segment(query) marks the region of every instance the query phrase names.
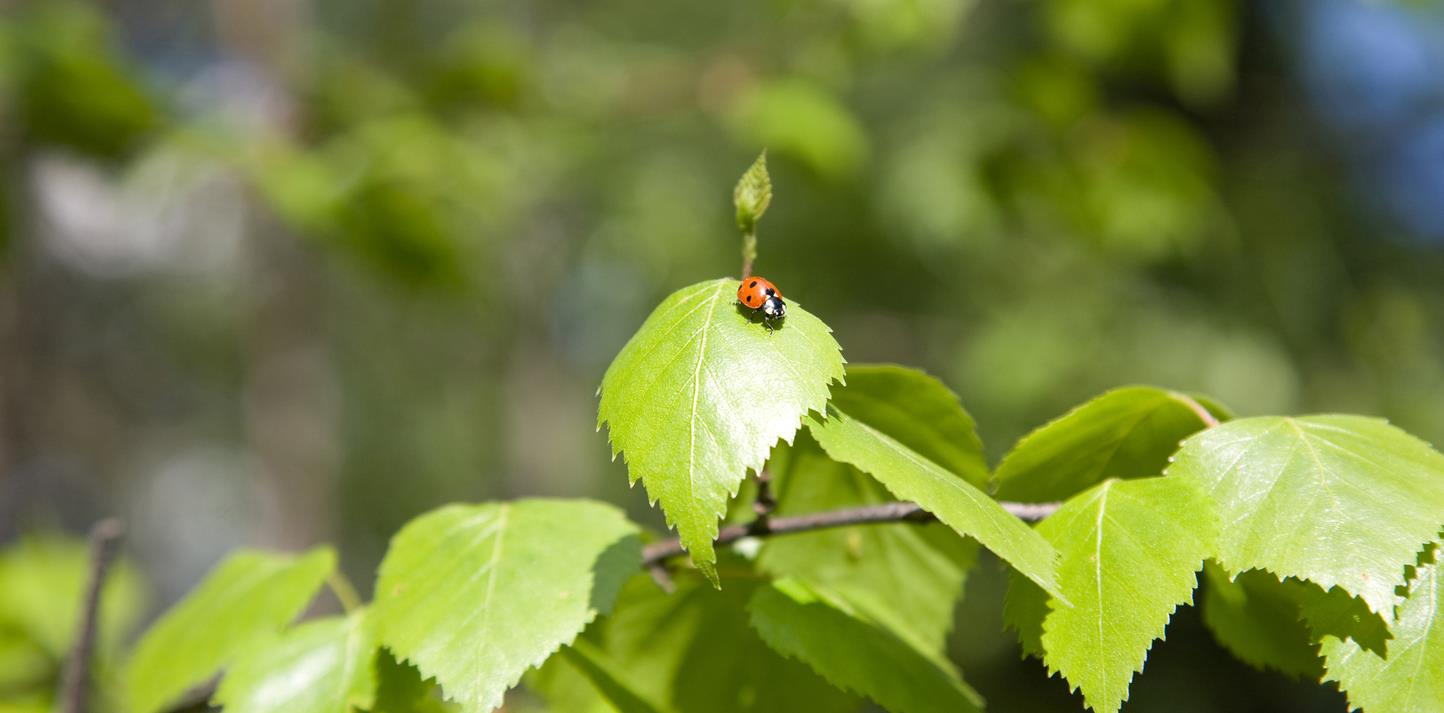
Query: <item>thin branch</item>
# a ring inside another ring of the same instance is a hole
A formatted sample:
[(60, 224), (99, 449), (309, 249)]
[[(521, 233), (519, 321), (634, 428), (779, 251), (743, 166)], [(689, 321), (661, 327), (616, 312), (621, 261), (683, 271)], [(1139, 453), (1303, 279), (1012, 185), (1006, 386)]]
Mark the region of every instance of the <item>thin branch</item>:
[(83, 713), (87, 711), (91, 680), (91, 666), (97, 633), (97, 626), (104, 582), (115, 557), (124, 528), (119, 520), (111, 518), (96, 523), (90, 531), (91, 563), (88, 584), (74, 641), (66, 663), (60, 694), (62, 705), (61, 710), (67, 713)]
[(771, 473), (765, 469), (758, 473), (757, 482), (757, 490), (754, 500), (753, 507), (756, 517), (749, 526), (750, 534), (759, 535), (771, 530), (771, 517), (777, 506), (777, 502), (771, 488), (772, 478)]
[[(894, 502), (852, 508), (782, 517), (769, 517), (765, 529), (759, 530), (751, 523), (726, 527), (721, 530), (716, 540), (717, 546), (728, 546), (746, 537), (767, 537), (825, 529), (858, 525), (892, 523), (926, 523), (936, 521), (935, 516), (914, 503)], [(648, 544), (643, 551), (643, 564), (653, 571), (665, 560), (682, 555), (685, 551), (677, 537)], [(1060, 503), (1026, 503), (1000, 502), (1004, 509), (1020, 519), (1032, 521), (1042, 519), (1058, 509)]]
[(658, 561), (646, 562), (645, 567), (655, 583), (665, 593), (670, 594), (675, 591), (675, 585), (669, 572), (663, 561), (659, 560)]

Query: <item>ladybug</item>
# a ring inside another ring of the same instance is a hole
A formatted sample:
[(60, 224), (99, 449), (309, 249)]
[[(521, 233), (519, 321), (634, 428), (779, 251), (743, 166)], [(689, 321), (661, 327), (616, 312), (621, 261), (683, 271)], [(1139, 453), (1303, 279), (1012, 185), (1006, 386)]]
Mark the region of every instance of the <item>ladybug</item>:
[(786, 307), (781, 295), (773, 283), (764, 278), (755, 276), (742, 280), (737, 293), (738, 302), (748, 308), (760, 312), (764, 323), (770, 331), (775, 323), (785, 317)]

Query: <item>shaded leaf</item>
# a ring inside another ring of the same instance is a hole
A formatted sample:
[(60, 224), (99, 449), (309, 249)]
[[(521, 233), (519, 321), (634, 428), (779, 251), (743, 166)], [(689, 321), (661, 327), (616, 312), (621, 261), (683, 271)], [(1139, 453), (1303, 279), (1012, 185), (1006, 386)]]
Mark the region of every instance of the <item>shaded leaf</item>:
[[(1058, 571), (1059, 586), (1074, 606), (1064, 607), (1049, 601), (1038, 641), (1049, 670), (1061, 673), (1073, 687), (1081, 690), (1088, 706), (1096, 711), (1113, 713), (1127, 700), (1131, 677), (1142, 669), (1153, 640), (1160, 639), (1177, 605), (1191, 603), (1197, 573), (1211, 549), (1216, 522), (1206, 500), (1193, 484), (1179, 479), (1158, 477), (1126, 481), (1109, 480), (1067, 501), (1058, 511), (1037, 525), (1040, 533), (1059, 548), (1061, 555)], [(1013, 604), (1011, 616), (1042, 611), (1041, 591), (1034, 587), (1012, 589), (1008, 596), (1032, 600)]]
[(595, 502), (558, 500), (523, 500), (514, 502), (447, 506), (412, 520), (395, 536), (379, 570), (373, 613), (378, 639), (398, 656), (414, 663), (424, 676), (436, 679), (447, 697), (473, 709), (493, 710), (526, 670), (540, 664), (562, 645), (571, 641), (600, 612), (608, 611), (623, 581), (640, 566), (640, 547), (636, 527), (613, 507)]
[[(959, 537), (943, 524), (868, 525), (829, 529), (766, 539), (758, 556), (758, 568), (777, 576), (794, 576), (828, 588), (925, 651), (941, 651), (953, 623), (956, 602), (961, 596), (966, 573), (976, 559), (976, 543)], [(791, 448), (779, 448), (769, 463), (780, 514), (805, 513), (894, 500), (882, 485), (852, 466), (829, 459), (809, 433), (803, 432)]]
[[(609, 701), (591, 678), (574, 663), (571, 657), (564, 655), (552, 656), (543, 666), (525, 674), (522, 685), (545, 701), (544, 710), (560, 713), (618, 713), (618, 708)], [(595, 639), (594, 631), (600, 623), (591, 625), (577, 641)], [(630, 683), (630, 672), (622, 674), (623, 684), (630, 690), (635, 690)]]
[(1387, 622), (1360, 599), (1335, 588), (1325, 591), (1316, 584), (1292, 578), (1282, 581), (1267, 571), (1249, 570), (1231, 581), (1221, 566), (1211, 562), (1206, 569), (1208, 583), (1203, 598), (1204, 620), (1219, 641), (1243, 660), (1259, 668), (1272, 668), (1291, 675), (1316, 679), (1324, 673), (1317, 643), (1326, 636), (1350, 640), (1380, 655), (1385, 655), (1390, 634)]
[(828, 327), (792, 302), (784, 322), (774, 333), (757, 323), (752, 313), (734, 302), (739, 281), (724, 279), (700, 283), (674, 293), (657, 308), (609, 366), (601, 388), (599, 424), (607, 423), (614, 453), (624, 453), (632, 483), (641, 479), (652, 502), (660, 501), (669, 525), (674, 527), (700, 569), (716, 584), (713, 543), (729, 498), (734, 495), (748, 470), (759, 470), (778, 439), (791, 440), (804, 413), (825, 407), (830, 382), (843, 378), (843, 359)]
[(806, 663), (837, 686), (863, 694), (885, 708), (900, 713), (935, 711), (982, 711), (982, 699), (964, 683), (944, 657), (919, 650), (837, 597), (795, 579), (784, 579), (758, 589), (749, 606), (752, 624), (774, 650)]
[[(697, 575), (684, 571), (677, 573), (675, 593), (665, 594), (646, 576), (637, 576), (625, 586), (614, 613), (592, 627), (584, 634), (606, 655), (629, 688), (666, 711), (681, 713), (839, 713), (859, 710), (858, 700), (830, 686), (803, 664), (782, 657), (767, 646), (749, 624), (745, 605), (762, 583), (744, 561), (727, 554), (721, 563), (729, 577), (729, 586), (718, 592)], [(549, 681), (537, 680), (535, 688), (559, 710), (605, 710), (611, 707), (579, 706), (580, 699), (573, 690), (563, 707), (553, 684), (564, 683), (555, 676)]]
[(1161, 473), (1183, 439), (1207, 426), (1194, 406), (1206, 408), (1216, 416), (1226, 417), (1225, 411), (1209, 402), (1155, 387), (1133, 386), (1110, 391), (1093, 399), (1023, 437), (999, 464), (995, 474), (995, 494), (1000, 499), (1034, 502), (1066, 499), (1110, 477), (1129, 478), (1152, 476)]
[(1272, 574), (1252, 569), (1230, 581), (1226, 572), (1218, 565), (1211, 562), (1205, 568), (1206, 585), (1201, 596), (1202, 618), (1218, 643), (1239, 659), (1257, 668), (1274, 670), (1299, 678), (1316, 679), (1322, 675), (1323, 667), (1309, 627), (1301, 620), (1298, 602)]
[(566, 647), (561, 651), (568, 661), (591, 682), (595, 689), (620, 713), (656, 713), (659, 709), (630, 686), (625, 677), (615, 670), (615, 665), (603, 651), (590, 641), (583, 638), (578, 640), (571, 646)]
[(1382, 656), (1386, 654), (1392, 635), (1389, 628), (1390, 623), (1381, 615), (1370, 610), (1362, 599), (1350, 596), (1337, 586), (1326, 591), (1314, 583), (1290, 578), (1283, 583), (1286, 591), (1298, 604), (1299, 617), (1309, 629), (1314, 643), (1329, 636), (1352, 641), (1366, 649)]
[(297, 556), (246, 550), (235, 552), (212, 570), (196, 588), (162, 616), (139, 641), (124, 674), (131, 713), (148, 713), (159, 710), (193, 687), (206, 681), (260, 638), (278, 632), (302, 612), (335, 565), (335, 554), (328, 548), (318, 548)]
[(915, 502), (960, 534), (974, 538), (1049, 592), (1057, 595), (1054, 571), (1056, 552), (1048, 542), (972, 484), (912, 450), (868, 423), (829, 405), (827, 418), (808, 417), (809, 428), (830, 458), (856, 466), (876, 478), (896, 497)]
[(1041, 660), (1045, 654), (1042, 643), (1043, 621), (1048, 613), (1048, 594), (1031, 581), (1016, 571), (1010, 571), (1009, 576), (1009, 587), (1003, 604), (1002, 617), (1005, 628), (1014, 630), (1018, 635), (1022, 653)]
[(1371, 713), (1437, 713), (1444, 708), (1444, 625), (1439, 622), (1439, 612), (1444, 609), (1444, 586), (1441, 582), (1440, 561), (1419, 566), (1392, 628), (1395, 639), (1390, 644), (1387, 660), (1353, 642), (1330, 636), (1323, 639), (1321, 651), (1325, 658), (1326, 680), (1336, 681), (1347, 695), (1351, 708), (1361, 708)]
[(1299, 418), (1265, 417), (1233, 421), (1186, 440), (1168, 473), (1198, 482), (1217, 506), (1222, 524), (1218, 559), (1232, 574), (1255, 568), (1314, 582), (1326, 589), (1336, 586), (1360, 598), (1375, 612), (1387, 614), (1397, 601), (1395, 587), (1404, 583), (1405, 566), (1415, 563), (1415, 556), (1444, 526), (1444, 457), (1421, 441), (1381, 420), (1352, 416), (1315, 416)]
[(227, 713), (251, 712), (262, 713), (345, 713), (353, 708), (368, 708), (373, 705), (376, 685), (375, 668), (376, 646), (363, 610), (344, 617), (331, 617), (306, 622), (268, 641), (253, 644), (229, 667), (213, 699)]
[(981, 488), (987, 484), (989, 470), (973, 418), (962, 406), (956, 394), (940, 381), (920, 370), (888, 364), (865, 364), (848, 366), (846, 386), (835, 389), (831, 401), (837, 408), (896, 440), (908, 448)]
[(448, 710), (437, 695), (434, 680), (425, 679), (417, 668), (408, 662), (401, 661), (385, 647), (377, 649), (374, 664), (376, 685), (373, 704), (370, 710), (374, 713), (439, 713)]

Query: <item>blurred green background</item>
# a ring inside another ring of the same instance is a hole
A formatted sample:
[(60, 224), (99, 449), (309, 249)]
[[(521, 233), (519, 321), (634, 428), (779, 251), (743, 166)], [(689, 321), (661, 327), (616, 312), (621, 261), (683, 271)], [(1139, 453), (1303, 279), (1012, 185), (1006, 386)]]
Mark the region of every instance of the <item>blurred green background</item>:
[[(116, 513), (129, 524), (128, 549), (153, 590), (152, 609), (180, 595), (225, 551), (243, 544), (290, 548), (331, 540), (364, 590), (391, 534), (407, 519), (444, 502), (536, 495), (594, 496), (623, 504), (644, 522), (660, 522), (595, 430), (595, 389), (610, 358), (667, 292), (740, 269), (730, 186), (761, 148), (768, 147), (776, 197), (761, 227), (759, 271), (833, 326), (850, 362), (893, 361), (922, 367), (950, 383), (975, 416), (994, 458), (1029, 429), (1108, 386), (1144, 382), (1210, 393), (1242, 414), (1344, 410), (1384, 416), (1431, 442), (1444, 441), (1444, 8), (1432, 3), (1379, 0), (751, 0), (709, 3), (405, 0), (116, 0), (105, 3), (0, 0), (0, 544), (30, 532), (81, 532), (98, 517)], [(1231, 664), (1187, 610), (1155, 651), (1126, 711), (1344, 711), (1336, 693)], [(953, 648), (967, 676), (998, 711), (1081, 710), (1061, 683), (1018, 655), (997, 614), (1004, 584), (992, 562), (970, 581)]]

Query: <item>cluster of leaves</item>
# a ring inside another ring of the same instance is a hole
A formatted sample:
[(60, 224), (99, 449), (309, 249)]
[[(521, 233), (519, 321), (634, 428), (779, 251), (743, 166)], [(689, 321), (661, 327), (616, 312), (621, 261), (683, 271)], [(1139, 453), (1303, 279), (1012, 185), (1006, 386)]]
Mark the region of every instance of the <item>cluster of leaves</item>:
[[(1122, 388), (1096, 398), (1021, 440), (990, 476), (970, 419), (947, 388), (918, 371), (883, 365), (850, 366), (825, 400), (804, 390), (807, 381), (824, 388), (843, 366), (824, 328), (800, 307), (774, 338), (752, 329), (745, 311), (714, 309), (738, 283), (721, 279), (684, 289), (660, 306), (614, 363), (603, 384), (601, 416), (632, 474), (662, 506), (701, 573), (717, 584), (713, 537), (747, 470), (769, 469), (782, 480), (783, 508), (803, 502), (814, 508), (887, 498), (917, 502), (960, 537), (987, 547), (1015, 570), (1004, 618), (1018, 631), (1024, 649), (1066, 679), (1095, 711), (1117, 711), (1177, 606), (1192, 603), (1198, 571), (1211, 564), (1206, 620), (1221, 642), (1248, 662), (1336, 682), (1356, 706), (1382, 711), (1437, 711), (1444, 668), (1444, 642), (1431, 630), (1436, 599), (1432, 553), (1444, 528), (1444, 455), (1381, 420), (1350, 416), (1261, 417), (1236, 420), (1209, 399), (1151, 387)], [(806, 663), (833, 684), (900, 711), (976, 708), (978, 699), (939, 655), (968, 560), (945, 556), (921, 542), (922, 532), (893, 528), (766, 543), (756, 561), (771, 580), (750, 601), (751, 624), (773, 649)], [(996, 499), (1062, 504), (1034, 530), (1006, 513)], [(806, 435), (766, 456), (778, 438), (790, 440), (804, 426)]]
[[(970, 711), (985, 705), (942, 650), (965, 579), (982, 545), (1011, 567), (1013, 579), (1004, 614), (1026, 651), (1063, 676), (1094, 711), (1116, 712), (1178, 605), (1192, 603), (1200, 571), (1205, 571), (1204, 618), (1219, 641), (1251, 664), (1337, 683), (1354, 706), (1376, 713), (1436, 711), (1444, 695), (1444, 638), (1437, 632), (1439, 547), (1444, 526), (1444, 454), (1380, 420), (1351, 416), (1233, 418), (1225, 408), (1204, 397), (1141, 385), (1107, 392), (1021, 439), (994, 469), (989, 468), (972, 419), (945, 384), (919, 371), (894, 365), (846, 365), (829, 328), (795, 301), (775, 333), (733, 300), (740, 281), (721, 277), (682, 288), (662, 302), (615, 360), (601, 383), (599, 417), (632, 476), (661, 507), (694, 565), (651, 579), (642, 573), (646, 532), (611, 506), (577, 499), (450, 505), (412, 520), (395, 536), (381, 564), (370, 605), (355, 602), (327, 547), (299, 555), (236, 552), (148, 630), (119, 669), (119, 698), (130, 713), (165, 711), (220, 674), (212, 700), (228, 711), (494, 710), (522, 679), (558, 709), (639, 711), (858, 710), (863, 697), (893, 711)], [(753, 540), (720, 553), (714, 543), (749, 473), (768, 471), (779, 516), (902, 501), (917, 503), (937, 522), (859, 525)], [(290, 624), (328, 581), (346, 606), (345, 614)], [(1003, 501), (1058, 505), (1054, 513), (1032, 528), (1005, 509)], [(739, 224), (752, 231), (766, 204), (738, 191)], [(767, 182), (759, 163), (745, 180)]]
[[(980, 710), (984, 704), (942, 652), (958, 596), (981, 543), (1017, 573), (1004, 614), (1028, 651), (1079, 689), (1094, 711), (1116, 711), (1178, 604), (1188, 604), (1207, 561), (1206, 620), (1220, 641), (1252, 664), (1334, 680), (1366, 711), (1430, 711), (1444, 698), (1444, 641), (1433, 629), (1440, 596), (1433, 552), (1444, 518), (1444, 456), (1379, 420), (1345, 416), (1247, 418), (1207, 428), (1228, 414), (1206, 400), (1148, 386), (1116, 389), (1024, 438), (991, 474), (969, 417), (946, 386), (918, 371), (890, 365), (854, 365), (844, 372), (838, 348), (823, 323), (795, 305), (784, 327), (771, 336), (730, 302), (737, 280), (721, 279), (683, 289), (663, 304), (619, 357), (603, 386), (602, 415), (636, 477), (663, 506), (697, 568), (676, 572), (676, 591), (666, 592), (640, 573), (643, 532), (612, 507), (585, 501), (540, 500), (449, 506), (416, 519), (397, 534), (379, 572), (373, 604), (287, 628), (335, 568), (328, 549), (291, 557), (243, 551), (227, 560), (144, 636), (123, 670), (130, 711), (157, 712), (225, 669), (214, 700), (235, 711), (387, 710), (378, 690), (411, 691), (405, 706), (445, 704), (424, 694), (432, 685), (465, 710), (492, 710), (533, 667), (532, 687), (566, 710), (855, 710), (859, 695), (895, 711)], [(775, 538), (722, 554), (711, 544), (747, 470), (766, 467), (774, 481), (782, 515), (903, 499), (922, 504), (940, 523), (858, 526)], [(989, 487), (1013, 500), (1063, 502), (1057, 512), (1030, 529), (986, 493)]]

